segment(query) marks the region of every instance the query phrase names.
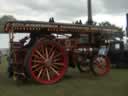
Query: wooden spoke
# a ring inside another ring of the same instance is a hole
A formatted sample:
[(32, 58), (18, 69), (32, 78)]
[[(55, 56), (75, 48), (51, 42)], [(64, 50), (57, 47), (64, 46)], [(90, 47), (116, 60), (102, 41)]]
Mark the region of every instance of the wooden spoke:
[(52, 47), (49, 51), (49, 56), (51, 54), (54, 48), (54, 46), (52, 46)]
[(41, 75), (42, 79), (43, 79), (46, 74), (44, 73), (46, 73), (46, 69), (44, 68), (42, 73), (42, 77)]
[(45, 50), (44, 46), (41, 46), (41, 51), (44, 57), (46, 58), (45, 51)]
[(46, 69), (47, 77), (49, 81), (50, 79), (50, 75), (48, 69)]
[(46, 47), (45, 50), (46, 58), (49, 58), (48, 53), (48, 49)]
[(37, 63), (41, 64), (44, 63), (40, 60), (32, 60), (33, 63)]
[(56, 58), (62, 55), (59, 53), (53, 56), (55, 57), (52, 58)]
[(42, 68), (39, 72), (38, 76), (36, 77), (39, 78), (40, 78), (41, 75), (43, 71), (43, 70)]
[(52, 59), (55, 53), (55, 51), (53, 51), (50, 57), (50, 59)]
[(59, 58), (55, 59), (54, 58), (53, 63), (55, 63), (61, 59)]
[(57, 69), (59, 68), (57, 65), (53, 64), (51, 66)]
[(33, 68), (39, 67), (39, 65), (41, 64), (36, 64), (31, 67)]
[(60, 75), (58, 71), (57, 71), (52, 67), (50, 65), (50, 68), (53, 72), (59, 76)]
[(32, 71), (34, 72), (38, 71), (43, 67), (41, 66), (42, 67), (37, 68), (34, 70)]
[(40, 59), (41, 57), (35, 54), (32, 56), (36, 58), (36, 59)]
[(36, 53), (45, 60), (45, 57), (37, 50), (36, 49)]
[(53, 63), (53, 65), (65, 66), (63, 64), (63, 63)]

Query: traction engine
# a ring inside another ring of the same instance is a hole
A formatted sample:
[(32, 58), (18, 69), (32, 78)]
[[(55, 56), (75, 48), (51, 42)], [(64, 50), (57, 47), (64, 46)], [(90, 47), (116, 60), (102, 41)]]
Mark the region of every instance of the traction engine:
[[(109, 41), (111, 37), (111, 34), (115, 32), (119, 32), (118, 28), (110, 27), (103, 27), (91, 25), (77, 24), (58, 23), (50, 22), (46, 22), (26, 21), (10, 21), (12, 22), (8, 22), (5, 26), (5, 33), (9, 34), (10, 47), (9, 62), (9, 76), (17, 80), (22, 80), (31, 79), (37, 82), (37, 83), (46, 84), (52, 84), (57, 82), (64, 77), (68, 67), (72, 67), (73, 68), (78, 67), (79, 71), (82, 72), (86, 72), (91, 70), (93, 74), (99, 76), (103, 76), (107, 74), (110, 70), (110, 61), (107, 55), (107, 53), (109, 49)], [(18, 41), (14, 41), (15, 35), (15, 33), (27, 33), (30, 35), (26, 37), (25, 37)], [(26, 41), (29, 39), (29, 42)]]

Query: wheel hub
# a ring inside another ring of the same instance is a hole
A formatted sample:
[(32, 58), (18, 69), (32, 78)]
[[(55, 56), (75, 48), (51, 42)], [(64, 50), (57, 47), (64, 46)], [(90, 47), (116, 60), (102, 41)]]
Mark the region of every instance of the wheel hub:
[(52, 62), (52, 60), (50, 59), (46, 59), (45, 62), (46, 66), (49, 66), (47, 67), (51, 66)]

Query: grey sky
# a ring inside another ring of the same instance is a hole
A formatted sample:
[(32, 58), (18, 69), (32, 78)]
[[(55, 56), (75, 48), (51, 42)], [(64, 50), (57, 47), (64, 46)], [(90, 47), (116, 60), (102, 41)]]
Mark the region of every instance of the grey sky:
[[(2, 2), (0, 4), (0, 11), (2, 15), (5, 14), (11, 14), (16, 16), (17, 17), (23, 17), (27, 19), (30, 17), (33, 19), (35, 18), (39, 18), (44, 17), (44, 18), (52, 16), (58, 19), (59, 20), (73, 20), (74, 18), (78, 18), (83, 16), (87, 16), (87, 3), (86, 5), (87, 0), (1, 0)], [(128, 8), (127, 4), (128, 0), (92, 0), (93, 5), (93, 13), (94, 15), (99, 14), (103, 14), (118, 15), (122, 15), (126, 13), (127, 10), (128, 12)]]
[(127, 3), (128, 5), (128, 0), (103, 0), (104, 2), (103, 1), (104, 6), (106, 9), (106, 13), (111, 14), (116, 14), (114, 15), (122, 14), (126, 14), (124, 13), (128, 12), (128, 7)]
[[(0, 0), (0, 16), (5, 15), (12, 15), (18, 19), (21, 20), (32, 20), (49, 21), (47, 20), (51, 17), (55, 17), (55, 21), (59, 21), (63, 22), (66, 21), (70, 22), (74, 21), (78, 19), (82, 19), (85, 23), (87, 19), (87, 0)], [(128, 5), (127, 7), (128, 1), (128, 0), (92, 0), (93, 14), (93, 19), (98, 22), (104, 21), (108, 21), (125, 29), (126, 23), (125, 15), (128, 11)], [(8, 46), (8, 42), (6, 39), (7, 37), (3, 35), (0, 35), (0, 47), (6, 47)], [(6, 41), (6, 43), (2, 43)]]

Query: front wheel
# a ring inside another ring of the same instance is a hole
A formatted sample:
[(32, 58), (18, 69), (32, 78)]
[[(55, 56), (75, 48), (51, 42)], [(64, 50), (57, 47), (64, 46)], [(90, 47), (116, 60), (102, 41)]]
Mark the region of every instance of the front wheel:
[(92, 72), (96, 75), (99, 76), (103, 76), (107, 74), (110, 70), (110, 61), (108, 57), (106, 56), (95, 56), (91, 65)]

